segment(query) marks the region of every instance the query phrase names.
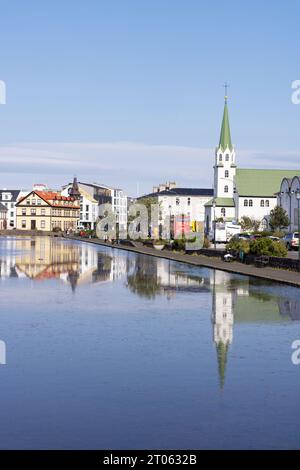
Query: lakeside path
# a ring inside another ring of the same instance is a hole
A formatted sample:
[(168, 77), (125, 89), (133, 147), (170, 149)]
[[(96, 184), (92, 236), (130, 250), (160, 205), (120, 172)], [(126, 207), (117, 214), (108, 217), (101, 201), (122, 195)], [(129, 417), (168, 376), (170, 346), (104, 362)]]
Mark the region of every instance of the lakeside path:
[(67, 239), (109, 247), (114, 249), (123, 250), (175, 261), (201, 267), (205, 267), (258, 278), (286, 284), (297, 287), (300, 287), (300, 273), (293, 271), (268, 267), (258, 268), (251, 265), (247, 265), (237, 262), (225, 263), (222, 259), (209, 257), (202, 255), (191, 255), (167, 251), (159, 251), (151, 247), (147, 247), (140, 243), (135, 242), (135, 246), (113, 245), (109, 243), (106, 243), (98, 239), (90, 239), (72, 236), (66, 236)]

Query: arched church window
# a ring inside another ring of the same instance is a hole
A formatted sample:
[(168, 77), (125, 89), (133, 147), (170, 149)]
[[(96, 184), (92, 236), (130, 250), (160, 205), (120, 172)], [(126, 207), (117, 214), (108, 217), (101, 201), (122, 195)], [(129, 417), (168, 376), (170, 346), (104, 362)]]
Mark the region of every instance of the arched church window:
[(227, 184), (224, 188), (224, 192), (227, 193), (228, 193), (228, 188)]
[(253, 205), (253, 201), (251, 198), (249, 201), (249, 206), (252, 207)]
[(229, 171), (227, 170), (225, 170), (225, 177), (228, 178), (229, 176)]
[(262, 207), (266, 206), (265, 205), (264, 200), (261, 200), (260, 205)]
[(222, 154), (220, 154), (219, 157), (219, 161), (222, 162)]
[(229, 161), (229, 156), (230, 155), (226, 154), (225, 159), (225, 161)]
[(221, 208), (221, 214), (224, 218), (226, 214), (226, 209), (225, 208)]
[(248, 201), (246, 198), (244, 201), (244, 207), (247, 207), (248, 205)]

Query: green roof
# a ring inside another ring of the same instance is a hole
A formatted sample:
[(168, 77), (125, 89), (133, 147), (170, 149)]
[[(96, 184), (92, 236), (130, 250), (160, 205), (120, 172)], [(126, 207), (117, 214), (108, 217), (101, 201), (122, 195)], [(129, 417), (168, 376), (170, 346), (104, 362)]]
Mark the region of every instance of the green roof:
[(236, 189), (239, 196), (266, 197), (274, 197), (276, 192), (280, 190), (281, 181), (285, 177), (290, 178), (300, 173), (300, 170), (277, 170), (255, 169), (236, 169)]
[(227, 100), (225, 100), (225, 101), (222, 124), (220, 137), (219, 144), (219, 149), (220, 147), (222, 151), (224, 151), (228, 148), (230, 150), (234, 149), (233, 148), (231, 140), (230, 127), (229, 122), (228, 109), (227, 104)]
[(214, 198), (210, 200), (204, 205), (207, 207), (211, 207), (213, 204), (214, 199), (216, 203), (216, 207), (235, 207), (235, 203), (233, 198)]

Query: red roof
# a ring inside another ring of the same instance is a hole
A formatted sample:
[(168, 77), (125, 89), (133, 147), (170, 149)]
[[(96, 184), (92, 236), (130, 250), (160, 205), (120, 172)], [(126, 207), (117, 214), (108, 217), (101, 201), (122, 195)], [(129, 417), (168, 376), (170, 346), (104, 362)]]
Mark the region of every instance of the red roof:
[[(54, 201), (71, 201), (75, 202), (77, 200), (73, 197), (69, 196), (64, 196), (57, 192), (49, 191), (37, 191), (33, 190), (17, 202), (19, 203), (26, 199), (30, 194), (34, 193), (42, 199), (47, 202)], [(79, 207), (74, 205), (74, 208)]]
[(34, 191), (38, 196), (45, 200), (57, 200), (70, 201), (74, 201), (75, 199), (75, 198), (68, 196), (63, 196), (59, 193), (58, 192), (44, 191)]

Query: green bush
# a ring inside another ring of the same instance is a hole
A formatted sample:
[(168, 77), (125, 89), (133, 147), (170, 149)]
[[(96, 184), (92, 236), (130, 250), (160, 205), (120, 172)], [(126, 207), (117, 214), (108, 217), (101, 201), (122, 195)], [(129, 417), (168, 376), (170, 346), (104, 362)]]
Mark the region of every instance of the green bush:
[(241, 239), (240, 240), (238, 239), (232, 238), (226, 246), (226, 250), (229, 251), (238, 251), (236, 252), (242, 251), (246, 254), (249, 253), (250, 249), (250, 245), (249, 241)]
[(175, 239), (172, 245), (172, 248), (177, 251), (184, 251), (185, 249), (186, 240), (183, 238), (181, 239)]
[(287, 250), (285, 246), (284, 246), (282, 242), (272, 241), (271, 239), (267, 238), (259, 238), (261, 239), (257, 239), (250, 242), (250, 253), (256, 255), (262, 255), (280, 257), (285, 257), (287, 254)]

